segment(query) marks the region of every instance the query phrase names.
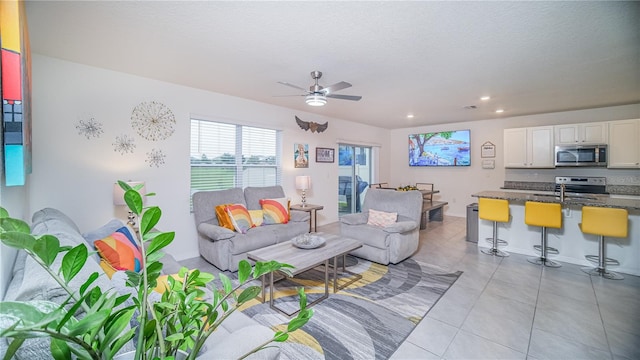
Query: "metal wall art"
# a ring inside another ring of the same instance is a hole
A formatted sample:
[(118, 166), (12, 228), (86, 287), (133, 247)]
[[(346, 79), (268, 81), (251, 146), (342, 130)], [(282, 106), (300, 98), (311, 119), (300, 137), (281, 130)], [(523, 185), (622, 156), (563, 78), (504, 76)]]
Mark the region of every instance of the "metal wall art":
[(176, 121), (173, 112), (165, 105), (158, 102), (153, 101), (149, 102), (143, 102), (134, 108), (131, 118), (132, 122), (132, 126), (140, 136), (147, 140), (154, 141), (162, 140), (166, 139), (173, 134)]
[(144, 161), (148, 163), (150, 167), (154, 166), (159, 167), (165, 163), (165, 158), (166, 156), (161, 150), (157, 149), (152, 149), (151, 152), (147, 152), (147, 159)]
[(123, 155), (126, 153), (132, 153), (136, 147), (135, 141), (133, 137), (129, 137), (128, 135), (124, 134), (121, 136), (116, 136), (116, 140), (113, 144), (114, 148), (114, 151), (119, 152)]
[(88, 119), (80, 119), (76, 125), (76, 129), (78, 130), (78, 134), (84, 136), (88, 139), (93, 137), (98, 138), (103, 134), (103, 124), (99, 122), (93, 117), (89, 117)]

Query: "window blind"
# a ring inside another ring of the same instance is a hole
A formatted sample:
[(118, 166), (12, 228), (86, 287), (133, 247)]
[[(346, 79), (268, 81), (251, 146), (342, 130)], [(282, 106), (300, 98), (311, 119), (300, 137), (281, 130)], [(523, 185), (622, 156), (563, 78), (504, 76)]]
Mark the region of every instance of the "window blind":
[(217, 122), (207, 120), (191, 119), (190, 159), (191, 169), (191, 194), (205, 190), (221, 190), (234, 187), (261, 186), (281, 185), (282, 170), (281, 165), (281, 131), (269, 129)]

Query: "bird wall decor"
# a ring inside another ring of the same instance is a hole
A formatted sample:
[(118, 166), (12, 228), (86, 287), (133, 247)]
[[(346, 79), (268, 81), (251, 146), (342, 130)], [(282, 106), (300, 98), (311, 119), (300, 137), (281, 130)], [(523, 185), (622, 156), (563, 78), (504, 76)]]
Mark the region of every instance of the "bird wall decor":
[(305, 130), (306, 131), (311, 130), (311, 132), (316, 132), (320, 133), (324, 131), (328, 128), (328, 121), (323, 124), (319, 124), (315, 122), (310, 122), (304, 121), (299, 118), (295, 116), (296, 121), (300, 128)]

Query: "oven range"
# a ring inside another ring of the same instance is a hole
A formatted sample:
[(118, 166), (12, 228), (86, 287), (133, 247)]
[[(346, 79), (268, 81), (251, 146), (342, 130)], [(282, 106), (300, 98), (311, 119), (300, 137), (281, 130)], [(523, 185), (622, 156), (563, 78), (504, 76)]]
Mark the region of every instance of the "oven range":
[(609, 195), (606, 191), (606, 178), (602, 177), (589, 177), (557, 176), (555, 179), (555, 190), (556, 194), (560, 193), (561, 184), (564, 184), (565, 188), (565, 194), (573, 196), (585, 196), (585, 194)]

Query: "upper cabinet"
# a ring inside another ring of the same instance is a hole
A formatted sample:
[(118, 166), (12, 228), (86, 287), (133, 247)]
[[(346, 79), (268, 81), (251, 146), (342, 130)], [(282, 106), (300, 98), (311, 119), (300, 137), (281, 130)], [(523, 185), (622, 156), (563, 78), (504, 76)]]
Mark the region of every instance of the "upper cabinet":
[(541, 126), (539, 127), (504, 129), (504, 159), (505, 167), (510, 168), (554, 168), (554, 126)]
[(608, 144), (608, 127), (606, 122), (596, 122), (594, 123), (572, 124), (554, 126), (555, 134), (555, 145), (570, 145), (593, 144)]
[(630, 120), (612, 121), (608, 123), (609, 125), (608, 168), (640, 168), (640, 119), (632, 119)]

